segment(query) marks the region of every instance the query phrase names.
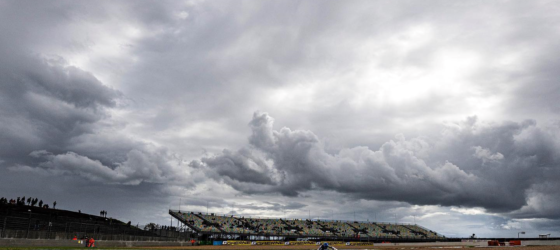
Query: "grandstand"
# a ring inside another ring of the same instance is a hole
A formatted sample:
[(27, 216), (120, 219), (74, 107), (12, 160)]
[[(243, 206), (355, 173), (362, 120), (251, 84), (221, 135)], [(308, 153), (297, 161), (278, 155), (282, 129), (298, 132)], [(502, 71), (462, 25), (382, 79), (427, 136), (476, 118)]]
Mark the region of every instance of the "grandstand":
[(354, 221), (330, 220), (289, 219), (275, 218), (249, 218), (232, 216), (222, 216), (214, 214), (204, 214), (200, 212), (183, 212), (176, 210), (169, 210), (169, 214), (184, 225), (199, 234), (199, 238), (214, 239), (229, 239), (250, 240), (254, 239), (269, 240), (295, 240), (299, 239), (316, 240), (345, 240), (378, 242), (389, 241), (393, 242), (430, 241), (446, 241), (445, 237), (419, 225), (405, 224), (396, 224), (372, 222)]

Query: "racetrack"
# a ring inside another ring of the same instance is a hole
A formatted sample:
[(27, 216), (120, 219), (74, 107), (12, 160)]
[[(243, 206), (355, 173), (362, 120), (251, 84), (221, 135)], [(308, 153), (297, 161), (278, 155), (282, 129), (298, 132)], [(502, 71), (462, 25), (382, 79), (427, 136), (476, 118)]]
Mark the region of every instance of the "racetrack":
[[(316, 250), (318, 246), (185, 246), (181, 247), (147, 247), (141, 249), (177, 249), (200, 250), (225, 250), (229, 249), (234, 250), (288, 250), (295, 249), (299, 250), (301, 249)], [(475, 248), (471, 246), (410, 246), (378, 245), (373, 246), (338, 246), (338, 250), (351, 249), (379, 249), (402, 250), (410, 250), (414, 249), (429, 250), (448, 249), (448, 250), (460, 248)], [(510, 250), (513, 248), (516, 250), (560, 250), (560, 246), (516, 246), (512, 247), (476, 247), (479, 248), (490, 248), (498, 250)]]

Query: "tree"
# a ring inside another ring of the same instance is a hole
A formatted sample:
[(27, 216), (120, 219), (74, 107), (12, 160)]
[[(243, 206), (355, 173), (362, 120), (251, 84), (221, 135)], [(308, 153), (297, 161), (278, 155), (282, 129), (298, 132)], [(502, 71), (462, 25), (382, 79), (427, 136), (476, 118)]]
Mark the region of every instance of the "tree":
[(156, 229), (157, 227), (158, 226), (154, 223), (150, 223), (146, 225), (145, 224), (144, 230), (152, 231)]

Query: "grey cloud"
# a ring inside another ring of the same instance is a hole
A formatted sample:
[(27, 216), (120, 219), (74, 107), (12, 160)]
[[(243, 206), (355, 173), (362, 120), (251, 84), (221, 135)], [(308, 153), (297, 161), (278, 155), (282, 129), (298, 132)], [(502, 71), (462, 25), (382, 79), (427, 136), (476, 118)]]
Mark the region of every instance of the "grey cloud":
[(498, 161), (503, 159), (504, 157), (501, 153), (497, 152), (496, 153), (492, 153), (489, 149), (483, 148), (480, 146), (476, 146), (472, 148), (475, 150), (473, 156), (480, 159), (484, 162), (489, 161)]
[(173, 183), (184, 182), (180, 185), (188, 186), (179, 167), (170, 165), (176, 159), (162, 147), (155, 147), (148, 143), (144, 143), (115, 132), (110, 126), (108, 109), (116, 108), (123, 95), (120, 92), (104, 85), (93, 75), (76, 67), (70, 66), (62, 58), (41, 56), (16, 51), (4, 52), (0, 62), (4, 66), (0, 68), (0, 105), (4, 108), (0, 109), (0, 156), (10, 171), (31, 172), (44, 176), (53, 175), (78, 176), (95, 182), (139, 185), (143, 182), (161, 183), (166, 182)]
[(3, 108), (0, 111), (0, 156), (8, 161), (13, 162), (23, 159), (32, 151), (44, 149), (56, 152), (64, 150), (66, 144), (71, 138), (85, 134), (92, 133), (97, 122), (106, 117), (105, 109), (113, 107), (120, 96), (119, 92), (103, 85), (94, 77), (90, 74), (74, 67), (65, 66), (60, 60), (51, 60), (23, 53), (13, 52), (1, 57), (0, 62), (4, 66), (0, 68), (0, 104)]
[[(497, 4), (475, 1), (456, 3), (436, 1), (354, 1), (350, 4), (337, 1), (307, 2), (298, 1), (266, 2), (233, 1), (228, 3), (160, 1), (149, 2), (117, 1), (110, 4), (66, 1), (2, 1), (0, 11), (0, 158), (0, 174), (25, 184), (29, 170), (50, 181), (31, 178), (37, 187), (3, 185), (5, 192), (41, 192), (51, 184), (51, 194), (87, 183), (96, 194), (111, 193), (107, 203), (118, 204), (119, 197), (144, 196), (141, 207), (148, 208), (152, 199), (164, 203), (166, 195), (177, 195), (195, 189), (191, 195), (233, 197), (217, 191), (220, 181), (264, 201), (270, 193), (279, 193), (292, 199), (308, 197), (312, 192), (333, 192), (338, 199), (399, 200), (417, 204), (480, 206), (518, 218), (559, 217), (552, 207), (560, 200), (554, 180), (558, 175), (558, 127), (545, 125), (558, 114), (557, 58), (558, 24), (557, 4), (549, 1), (512, 1)], [(410, 75), (410, 83), (397, 92), (405, 96), (425, 84), (416, 77), (434, 73), (437, 87), (455, 87), (455, 79), (440, 79), (439, 74), (463, 70), (440, 70), (439, 59), (462, 65), (464, 54), (478, 56), (478, 63), (457, 80), (469, 86), (460, 91), (430, 91), (416, 99), (390, 103), (383, 87), (394, 82), (377, 74)], [(481, 125), (477, 120), (441, 126), (441, 122), (472, 115), (488, 110), (486, 116), (479, 114), (485, 121), (536, 119), (532, 121)], [(244, 144), (246, 117), (255, 110), (267, 110), (278, 119), (274, 130), (271, 117), (261, 114), (252, 119), (249, 144)], [(198, 158), (202, 151), (217, 154), (191, 162), (190, 167), (169, 163)], [(85, 68), (68, 67), (64, 60), (77, 56), (85, 62)], [(82, 177), (72, 164), (83, 164)], [(123, 98), (131, 100), (126, 108), (119, 105)], [(187, 19), (177, 18), (180, 11), (188, 12)], [(126, 183), (139, 185), (104, 185), (99, 183)], [(310, 196), (314, 203), (322, 203), (321, 197)], [(412, 138), (392, 137), (401, 132)], [(477, 107), (489, 100), (489, 108)], [(72, 198), (80, 198), (78, 190)], [(155, 145), (165, 145), (166, 151)]]
[(254, 157), (250, 151), (246, 149), (242, 149), (234, 153), (227, 150), (224, 150), (221, 157), (213, 158), (205, 158), (201, 160), (206, 164), (214, 166), (213, 170), (215, 171), (217, 176), (227, 176), (236, 181), (243, 182), (247, 182), (259, 184), (272, 184), (272, 180), (270, 178), (271, 174), (265, 161), (257, 157)]
[[(232, 156), (231, 152), (202, 160), (209, 174), (219, 171), (221, 179), (240, 181), (235, 183), (224, 182), (239, 190), (248, 193), (280, 193), (291, 197), (310, 190), (332, 190), (365, 199), (406, 201), (412, 204), (477, 207), (485, 207), (488, 211), (503, 212), (518, 210), (527, 203), (529, 191), (540, 193), (536, 188), (540, 182), (553, 183), (553, 178), (539, 165), (546, 161), (553, 165), (558, 165), (558, 156), (550, 157), (543, 148), (551, 145), (539, 140), (552, 136), (557, 130), (544, 131), (531, 121), (493, 125), (478, 124), (474, 117), (463, 122), (447, 126), (439, 137), (428, 140), (420, 138), (406, 139), (401, 135), (385, 143), (377, 150), (371, 150), (365, 147), (358, 147), (343, 149), (335, 154), (326, 153), (320, 141), (311, 131), (285, 129), (273, 130), (273, 119), (265, 113), (255, 113), (251, 123), (252, 133), (249, 138), (250, 146), (244, 150), (244, 154), (236, 153), (234, 157), (254, 162), (254, 158), (246, 158), (248, 149), (265, 154), (264, 158), (258, 162), (271, 161), (270, 165), (274, 170), (267, 173), (274, 180), (272, 184), (266, 176), (253, 176), (241, 179), (237, 172), (230, 174), (222, 168), (227, 167), (234, 171), (242, 169), (244, 164), (225, 165), (216, 164)], [(558, 169), (554, 167), (548, 170), (558, 174)], [(247, 185), (240, 182), (256, 184)]]
[(79, 176), (92, 181), (111, 184), (116, 184), (137, 185), (143, 182), (158, 183), (171, 183), (180, 181), (184, 181), (183, 186), (188, 182), (181, 178), (178, 171), (167, 163), (168, 157), (160, 152), (154, 152), (148, 153), (134, 149), (127, 153), (127, 160), (121, 163), (115, 163), (117, 166), (113, 169), (104, 165), (99, 161), (71, 152), (55, 155), (44, 150), (34, 151), (30, 153), (30, 157), (39, 158), (41, 162), (35, 167), (20, 165), (9, 167), (10, 171), (37, 172), (44, 175), (62, 175)]

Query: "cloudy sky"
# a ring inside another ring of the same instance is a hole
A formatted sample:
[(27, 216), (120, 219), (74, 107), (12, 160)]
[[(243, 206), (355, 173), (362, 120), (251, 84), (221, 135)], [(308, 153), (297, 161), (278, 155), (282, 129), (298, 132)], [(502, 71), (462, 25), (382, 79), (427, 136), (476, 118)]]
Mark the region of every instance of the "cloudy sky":
[(529, 238), (545, 232), (560, 237), (560, 76), (560, 2), (554, 1), (115, 1), (0, 1), (0, 197), (34, 196), (50, 203), (56, 200), (60, 208), (96, 214), (104, 208), (111, 216), (134, 223), (169, 223), (168, 208), (245, 216), (363, 220), (420, 224), (452, 238), (472, 235), (511, 237), (524, 230)]

